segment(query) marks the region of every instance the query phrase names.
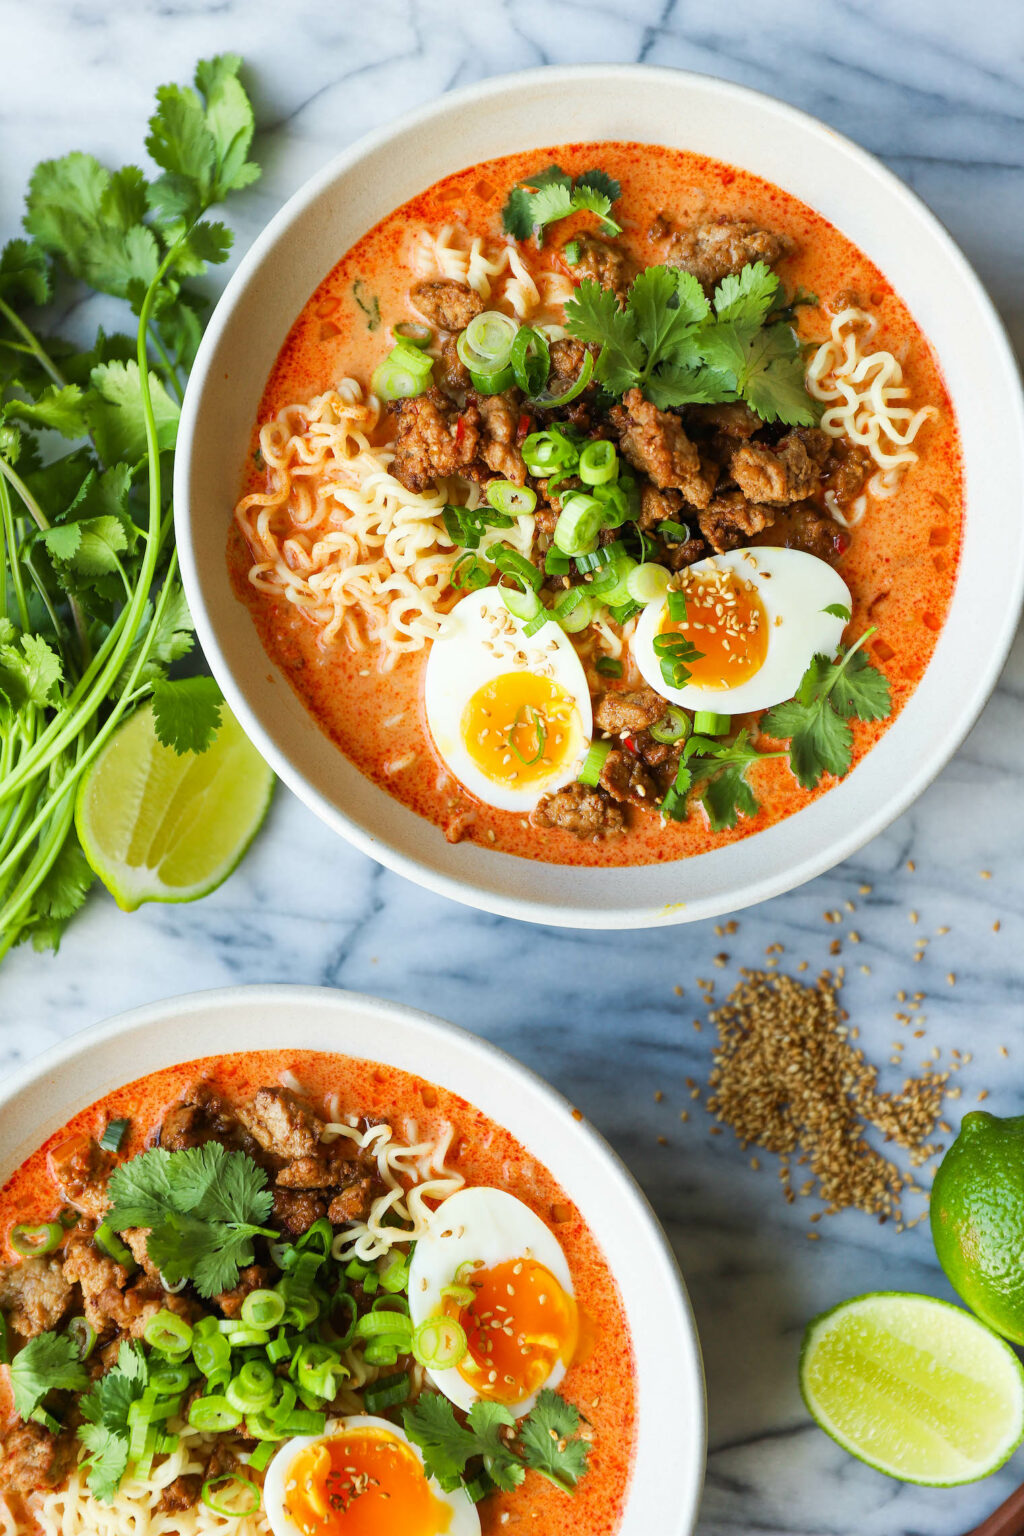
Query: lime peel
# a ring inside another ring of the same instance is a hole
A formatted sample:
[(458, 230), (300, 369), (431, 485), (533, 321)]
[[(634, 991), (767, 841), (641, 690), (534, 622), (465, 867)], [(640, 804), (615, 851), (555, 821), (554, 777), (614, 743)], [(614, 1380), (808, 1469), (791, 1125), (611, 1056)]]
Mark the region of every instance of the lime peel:
[(158, 742), (152, 706), (147, 704), (135, 712), (111, 738), (81, 782), (75, 808), (76, 828), (87, 860), (122, 909), (131, 912), (146, 902), (178, 903), (196, 900), (219, 886), (238, 866), (265, 818), (273, 792), (274, 774), (250, 743), (226, 705), (221, 705), (221, 723), (209, 747), (203, 753), (178, 753)]
[(911, 1293), (875, 1292), (853, 1298), (811, 1320), (805, 1332), (800, 1363), (800, 1385), (806, 1406), (818, 1424), (843, 1448), (884, 1475), (929, 1486), (953, 1486), (986, 1477), (1004, 1463), (1024, 1438), (1024, 1369), (1011, 1348), (984, 1324), (951, 1303)]

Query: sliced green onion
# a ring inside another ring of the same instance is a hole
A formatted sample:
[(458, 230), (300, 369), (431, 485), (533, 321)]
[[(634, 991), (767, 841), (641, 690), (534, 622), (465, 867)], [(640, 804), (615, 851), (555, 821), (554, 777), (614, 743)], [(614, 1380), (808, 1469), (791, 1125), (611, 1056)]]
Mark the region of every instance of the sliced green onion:
[(542, 610), (542, 604), (537, 592), (531, 589), (523, 593), (518, 588), (499, 587), (505, 607), (517, 618), (524, 621), (533, 620)]
[(617, 678), (621, 678), (623, 674), (623, 665), (620, 660), (610, 657), (600, 657), (596, 663), (596, 671), (602, 675)]
[(471, 372), (494, 374), (508, 365), (519, 328), (518, 322), (499, 311), (485, 311), (473, 318), (457, 339), (457, 353), (464, 366)]
[(687, 601), (686, 594), (680, 590), (674, 590), (669, 593), (668, 600), (668, 613), (671, 620), (678, 623), (684, 623), (687, 618)]
[(672, 541), (684, 543), (690, 539), (691, 532), (688, 526), (667, 518), (657, 524), (657, 533), (663, 538), (667, 535)]
[(398, 1341), (394, 1336), (386, 1335), (369, 1343), (364, 1350), (364, 1356), (368, 1363), (385, 1366), (394, 1366), (397, 1362), (399, 1353), (407, 1353), (409, 1348), (408, 1341)]
[(551, 616), (546, 608), (542, 606), (535, 616), (524, 625), (522, 633), (525, 637), (531, 638), (541, 630), (550, 620)]
[(411, 1321), (403, 1314), (389, 1310), (364, 1313), (357, 1322), (355, 1337), (369, 1339), (381, 1335), (390, 1335), (407, 1340), (412, 1337), (413, 1329)]
[(250, 1455), (248, 1461), (248, 1467), (258, 1472), (264, 1471), (275, 1453), (274, 1442), (267, 1440), (263, 1440)]
[[(243, 1518), (254, 1514), (260, 1509), (262, 1500), (258, 1486), (251, 1480), (233, 1472), (206, 1481), (202, 1486), (202, 1501), (211, 1511), (220, 1516)], [(248, 1490), (251, 1496), (249, 1503), (242, 1507), (228, 1505), (222, 1499), (213, 1497), (213, 1490), (225, 1484)]]
[(377, 1415), (387, 1409), (398, 1405), (407, 1401), (410, 1391), (409, 1375), (403, 1371), (393, 1375), (382, 1377), (363, 1390), (363, 1400), (366, 1411), (370, 1414)]
[(639, 511), (639, 498), (632, 478), (623, 476), (619, 482), (608, 483), (591, 487), (593, 493), (600, 502), (604, 510), (605, 526), (612, 528), (619, 528), (628, 520), (635, 519)]
[(454, 565), (449, 579), (452, 586), (457, 590), (465, 590), (469, 591), (480, 590), (489, 584), (494, 569), (489, 563), (470, 553), (465, 553)]
[(81, 1213), (71, 1208), (65, 1208), (58, 1214), (58, 1219), (65, 1230), (70, 1230), (74, 1228), (81, 1219)]
[(192, 1346), (192, 1355), (196, 1365), (203, 1374), (209, 1378), (218, 1372), (228, 1370), (230, 1366), (230, 1348), (227, 1338), (219, 1332), (199, 1334), (195, 1330)]
[(620, 626), (624, 625), (641, 611), (641, 605), (631, 601), (610, 603), (606, 611), (610, 620)]
[(130, 1122), (127, 1118), (111, 1120), (107, 1125), (100, 1139), (99, 1144), (101, 1148), (115, 1152), (119, 1151)]
[(550, 369), (550, 351), (547, 338), (540, 332), (528, 326), (521, 326), (515, 338), (510, 355), (510, 360), (516, 383), (526, 396), (536, 396), (543, 390), (547, 382)]
[(692, 726), (689, 716), (681, 709), (673, 705), (669, 704), (663, 717), (648, 728), (654, 740), (663, 744), (670, 744), (685, 740), (690, 734)]
[(664, 680), (671, 688), (682, 688), (690, 677), (689, 663), (702, 659), (703, 655), (690, 640), (680, 635), (663, 633), (656, 636), (653, 642), (653, 648), (659, 659), (661, 673)]
[(583, 482), (590, 486), (604, 485), (616, 480), (619, 470), (619, 461), (615, 445), (607, 440), (595, 440), (587, 444), (580, 453), (577, 473)]
[(240, 1314), (243, 1323), (253, 1328), (267, 1330), (274, 1328), (282, 1321), (286, 1310), (286, 1301), (279, 1291), (264, 1289), (259, 1289), (249, 1293), (243, 1301)]
[(13, 1250), (22, 1257), (35, 1257), (50, 1254), (59, 1247), (64, 1237), (64, 1229), (59, 1221), (34, 1224), (20, 1223), (14, 1226), (9, 1235), (9, 1241)]
[(591, 552), (575, 557), (576, 570), (581, 574), (589, 574), (612, 562), (616, 557), (616, 551), (624, 547), (619, 544), (615, 543), (601, 546)]
[(383, 401), (413, 397), (423, 393), (430, 385), (433, 359), (416, 347), (400, 341), (373, 372), (371, 379), (371, 392)]
[(320, 1263), (324, 1261), (330, 1253), (334, 1235), (332, 1226), (325, 1216), (313, 1223), (299, 1238), (295, 1245), (296, 1253), (304, 1253), (310, 1251), (318, 1252)]
[(626, 551), (624, 545), (617, 543), (611, 547), (614, 556), (591, 581), (589, 589), (592, 596), (597, 597), (612, 606), (629, 601), (628, 578), (636, 568), (636, 563)]
[(278, 1336), (270, 1340), (266, 1347), (267, 1358), (272, 1364), (276, 1364), (290, 1356), (293, 1351), (293, 1344), (282, 1329)]
[(318, 1435), (323, 1433), (326, 1423), (326, 1414), (321, 1410), (304, 1410), (295, 1408), (277, 1421), (286, 1436), (301, 1435)]
[(475, 1504), (495, 1491), (497, 1485), (483, 1467), (478, 1475), (463, 1484), (464, 1491), (469, 1499)]
[(537, 503), (537, 494), (531, 487), (520, 487), (507, 480), (497, 480), (489, 483), (485, 493), (487, 501), (501, 514), (508, 516), (517, 516), (533, 512)]
[[(90, 1356), (97, 1342), (97, 1336), (96, 1331), (86, 1318), (80, 1314), (70, 1320), (67, 1326), (67, 1332), (75, 1344), (80, 1359), (85, 1360)], [(0, 1362), (4, 1358), (0, 1354)]]
[(516, 551), (505, 545), (498, 545), (490, 551), (495, 564), (500, 572), (518, 581), (524, 590), (531, 589), (535, 592), (541, 587), (543, 580), (543, 573), (527, 559)]
[(569, 403), (579, 395), (589, 384), (594, 371), (594, 358), (589, 350), (584, 353), (584, 360), (579, 374), (573, 384), (560, 396), (551, 396), (547, 390), (535, 397), (533, 403), (544, 409), (562, 406)]
[(578, 460), (578, 447), (561, 432), (550, 429), (529, 434), (521, 446), (521, 453), (531, 474), (544, 478), (575, 465)]
[(136, 1266), (136, 1262), (131, 1251), (110, 1226), (104, 1222), (95, 1231), (93, 1240), (96, 1246), (107, 1256), (124, 1267), (133, 1270)]
[(161, 1354), (177, 1355), (189, 1351), (193, 1341), (193, 1329), (184, 1319), (167, 1309), (160, 1309), (146, 1324), (143, 1337), (147, 1344)]
[(396, 340), (419, 349), (425, 349), (429, 347), (433, 339), (434, 333), (430, 326), (420, 323), (403, 321), (396, 324), (391, 329)]
[(214, 1394), (196, 1397), (189, 1407), (188, 1421), (191, 1426), (203, 1432), (217, 1433), (236, 1428), (242, 1422), (243, 1414), (229, 1402), (226, 1396)]
[(472, 1287), (462, 1284), (454, 1283), (442, 1287), (440, 1293), (442, 1299), (449, 1299), (455, 1301), (461, 1308), (471, 1305), (476, 1298), (477, 1293)]
[[(329, 1315), (321, 1321), (321, 1333), (329, 1330), (331, 1337), (326, 1341), (333, 1343), (336, 1348), (346, 1348), (354, 1338), (357, 1319), (357, 1306), (354, 1298), (347, 1291), (339, 1291), (334, 1298)], [(343, 1305), (348, 1309), (349, 1317), (345, 1328), (339, 1332), (334, 1320), (337, 1309)], [(281, 1358), (284, 1356), (278, 1355), (270, 1358)]]
[(248, 1414), (245, 1419), (245, 1429), (246, 1435), (270, 1446), (272, 1455), (275, 1444), (287, 1438), (287, 1432), (276, 1420), (271, 1418), (268, 1412)]
[(553, 546), (545, 553), (544, 569), (547, 576), (568, 575), (571, 558)]
[(167, 1364), (150, 1371), (149, 1384), (160, 1397), (178, 1396), (186, 1390), (196, 1374), (195, 1369), (182, 1364)]
[(448, 1369), (458, 1364), (468, 1352), (468, 1341), (463, 1327), (455, 1318), (443, 1317), (432, 1317), (421, 1322), (412, 1337), (412, 1353), (419, 1364), (433, 1368)]
[(644, 562), (633, 569), (628, 575), (626, 584), (629, 597), (634, 601), (644, 605), (663, 600), (668, 589), (671, 575), (664, 567), (652, 562)]
[[(532, 722), (527, 715), (528, 706), (521, 706), (514, 717), (513, 730), (509, 736), (509, 748), (524, 766), (532, 767), (542, 760), (547, 740), (547, 731), (543, 716), (534, 708)], [(528, 758), (522, 754), (512, 737), (515, 730), (521, 725), (532, 725), (535, 732), (536, 750), (533, 756)], [(523, 720), (520, 716), (527, 716)]]
[(571, 240), (562, 247), (562, 254), (565, 262), (571, 266), (575, 266), (579, 263), (581, 251), (579, 240)]
[(693, 727), (696, 735), (719, 736), (728, 734), (732, 727), (732, 720), (730, 716), (710, 711), (697, 711), (694, 716)]
[(565, 499), (554, 532), (554, 543), (564, 553), (575, 556), (587, 553), (595, 547), (598, 533), (603, 525), (603, 513), (600, 502), (592, 496), (580, 493), (574, 493)]
[(242, 1414), (261, 1411), (271, 1403), (274, 1397), (275, 1377), (269, 1366), (258, 1360), (252, 1360), (244, 1363), (238, 1373), (229, 1381), (224, 1394), (228, 1402)]
[(597, 786), (601, 772), (611, 749), (611, 741), (595, 740), (591, 744), (579, 774), (579, 781), (591, 787)]
[(581, 587), (568, 589), (550, 611), (552, 615), (566, 633), (577, 633), (588, 627), (593, 619), (595, 608), (585, 589)]
[[(240, 1326), (236, 1324), (226, 1336), (230, 1348), (235, 1349), (253, 1346), (264, 1346), (270, 1342), (270, 1335), (267, 1330)], [(288, 1308), (285, 1315), (285, 1322), (294, 1314), (302, 1312), (297, 1326), (301, 1328), (314, 1321), (319, 1313), (319, 1304), (313, 1299), (301, 1309), (293, 1306)]]
[(462, 1261), (456, 1269), (454, 1279), (456, 1284), (468, 1284), (471, 1276), (484, 1267), (484, 1261), (480, 1259)]
[(514, 375), (510, 365), (492, 372), (484, 372), (477, 370), (470, 370), (470, 377), (474, 389), (481, 395), (496, 395), (512, 387), (514, 383)]
[(373, 1302), (371, 1310), (375, 1312), (396, 1312), (407, 1316), (411, 1315), (408, 1299), (400, 1294), (389, 1293), (377, 1297)]

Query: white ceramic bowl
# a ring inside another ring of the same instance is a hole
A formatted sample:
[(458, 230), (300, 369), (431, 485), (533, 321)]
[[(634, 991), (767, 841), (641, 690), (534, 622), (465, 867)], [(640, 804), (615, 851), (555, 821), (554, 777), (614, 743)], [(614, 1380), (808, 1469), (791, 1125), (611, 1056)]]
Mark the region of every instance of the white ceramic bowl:
[[(288, 202), (243, 259), (211, 321), (191, 378), (182, 417), (175, 484), (177, 535), (185, 586), (207, 659), (246, 732), (282, 778), (322, 819), (380, 862), (445, 895), (490, 911), (560, 925), (600, 928), (636, 927), (708, 917), (758, 901), (805, 881), (849, 855), (905, 809), (953, 754), (993, 687), (1016, 627), (1024, 584), (1024, 412), (1016, 366), (997, 315), (968, 263), (932, 214), (874, 158), (817, 121), (781, 103), (736, 85), (681, 72), (632, 66), (551, 68), (486, 81), (402, 118), (344, 151)], [(892, 729), (843, 783), (774, 828), (695, 858), (661, 866), (582, 870), (513, 858), (470, 843), (449, 845), (439, 831), (364, 778), (320, 731), (279, 672), (268, 663), (245, 607), (233, 597), (224, 560), (227, 531), (259, 398), (279, 347), (307, 297), (344, 252), (375, 222), (421, 189), (467, 163), (537, 146), (601, 139), (638, 140), (689, 149), (741, 166), (789, 190), (835, 223), (875, 261), (908, 303), (939, 356), (961, 427), (966, 473), (966, 530), (954, 601), (926, 676)]]
[(240, 987), (199, 993), (142, 1007), (79, 1033), (37, 1058), (0, 1088), (0, 1185), (53, 1132), (99, 1097), (137, 1077), (205, 1055), (271, 1049), (331, 1051), (376, 1060), (424, 1078), (458, 1094), (503, 1125), (543, 1162), (580, 1210), (605, 1255), (618, 1286), (633, 1335), (638, 1407), (637, 1454), (619, 1536), (689, 1536), (695, 1525), (705, 1463), (705, 1405), (701, 1359), (691, 1309), (674, 1256), (641, 1190), (608, 1145), (541, 1079), (490, 1044), (439, 1019), (401, 1005), (339, 990), (281, 985)]

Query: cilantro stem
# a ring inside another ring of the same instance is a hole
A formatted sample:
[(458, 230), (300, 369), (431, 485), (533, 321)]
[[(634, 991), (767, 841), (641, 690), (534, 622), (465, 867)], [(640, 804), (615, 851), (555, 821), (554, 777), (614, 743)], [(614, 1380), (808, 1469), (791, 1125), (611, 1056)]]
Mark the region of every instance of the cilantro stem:
[(177, 398), (179, 405), (183, 403), (184, 397), (184, 390), (181, 385), (174, 363), (168, 354), (155, 324), (151, 324), (149, 330), (150, 336), (163, 365), (165, 380), (172, 390)]
[(835, 687), (852, 658), (864, 645), (867, 641), (877, 630), (877, 626), (872, 625), (864, 632), (852, 646), (847, 649), (840, 664), (836, 668), (833, 676), (825, 692), (820, 696), (822, 700), (828, 698)]
[(66, 388), (67, 381), (53, 362), (39, 341), (31, 330), (4, 300), (0, 298), (0, 313), (22, 338), (28, 350), (39, 362), (53, 383), (59, 388)]
[[(0, 454), (0, 474), (10, 483), (39, 529), (43, 531), (48, 530), (52, 525), (35, 498), (12, 466)], [(91, 655), (91, 646), (85, 617), (77, 600), (69, 595), (68, 601), (78, 638), (83, 667), (87, 666)], [(61, 628), (43, 583), (30, 565), (36, 587), (49, 613), (57, 635), (61, 635)], [(17, 562), (15, 557), (12, 561), (12, 576)], [(27, 620), (23, 620), (23, 627), (28, 628)]]
[[(20, 566), (16, 553), (17, 546), (15, 522), (8, 488), (6, 483), (0, 478), (0, 521), (2, 519), (4, 543), (10, 555), (10, 580), (13, 587), (22, 629), (29, 629), (29, 616)], [(5, 461), (0, 455), (0, 469), (7, 469)]]

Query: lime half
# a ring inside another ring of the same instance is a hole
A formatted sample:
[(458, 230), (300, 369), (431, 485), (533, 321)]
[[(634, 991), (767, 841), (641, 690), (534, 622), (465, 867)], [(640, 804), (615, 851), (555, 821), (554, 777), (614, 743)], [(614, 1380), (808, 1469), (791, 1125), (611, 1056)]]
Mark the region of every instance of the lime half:
[(204, 753), (177, 753), (157, 740), (151, 705), (140, 708), (113, 735), (82, 780), (76, 801), (76, 827), (88, 862), (124, 910), (134, 910), (147, 901), (184, 902), (200, 898), (222, 883), (240, 862), (266, 815), (274, 785), (274, 775), (244, 735), (225, 703), (216, 737)]
[(842, 1447), (884, 1474), (910, 1482), (944, 1487), (975, 1480), (996, 1471), (1024, 1437), (1024, 1369), (1009, 1346), (970, 1314), (948, 1303), (920, 1295), (880, 1291), (854, 1298), (815, 1318), (806, 1329), (800, 1365), (800, 1388), (814, 1420)]

